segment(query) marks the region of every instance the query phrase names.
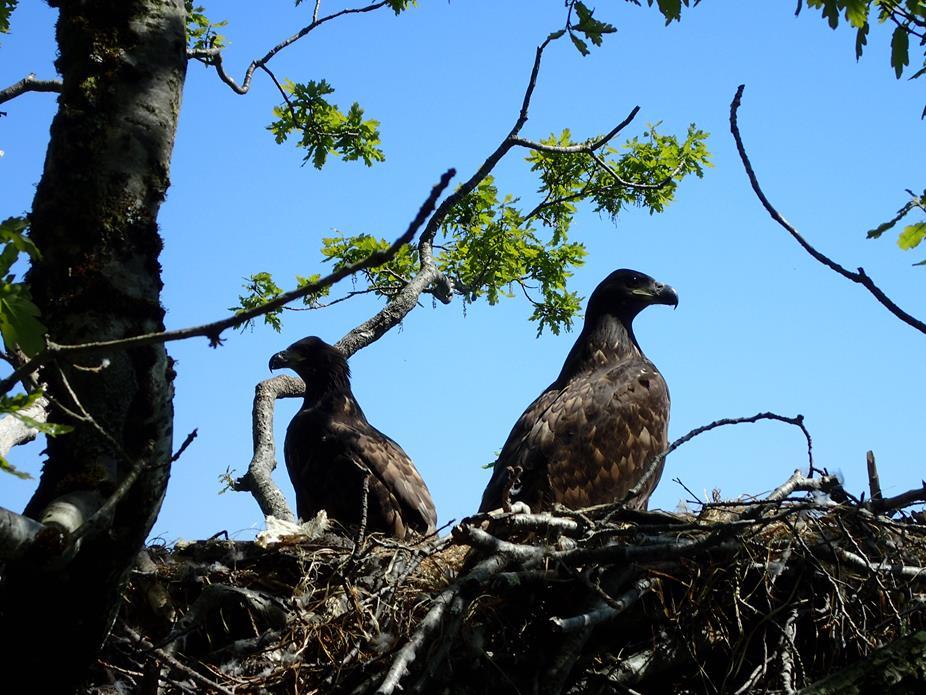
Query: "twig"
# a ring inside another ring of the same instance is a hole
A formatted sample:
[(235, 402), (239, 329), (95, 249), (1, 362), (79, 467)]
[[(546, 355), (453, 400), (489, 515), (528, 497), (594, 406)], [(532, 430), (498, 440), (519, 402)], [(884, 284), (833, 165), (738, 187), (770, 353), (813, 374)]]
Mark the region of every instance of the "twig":
[(569, 618), (551, 617), (550, 621), (559, 631), (568, 632), (580, 630), (612, 620), (637, 601), (654, 586), (656, 579), (645, 577), (636, 581), (630, 589), (617, 598), (612, 598), (607, 602), (602, 600), (600, 604), (588, 612)]
[(857, 569), (866, 570), (873, 573), (886, 574), (899, 578), (903, 578), (926, 583), (926, 567), (913, 566), (891, 563), (885, 560), (878, 563), (873, 563), (865, 557), (835, 546), (831, 548), (836, 557)]
[(869, 450), (866, 454), (867, 469), (869, 481), (870, 503), (882, 500), (882, 492), (875, 457), (873, 451)]
[(127, 625), (123, 625), (124, 629), (131, 639), (135, 641), (147, 650), (149, 650), (176, 670), (186, 676), (191, 678), (202, 686), (216, 691), (225, 695), (235, 695), (232, 691), (200, 674), (199, 672), (187, 666), (163, 649), (155, 647), (144, 637)]
[(585, 153), (590, 154), (599, 149), (610, 141), (632, 121), (640, 110), (640, 106), (635, 106), (624, 120), (603, 136), (589, 139), (581, 143), (567, 146), (558, 146), (548, 145), (517, 137), (512, 138), (513, 144), (537, 151), (554, 154), (566, 154)]
[(847, 279), (864, 287), (886, 308), (899, 319), (922, 333), (926, 334), (926, 323), (914, 317), (901, 309), (876, 285), (861, 266), (853, 273), (820, 252), (806, 241), (796, 228), (789, 223), (768, 200), (760, 186), (742, 141), (737, 122), (737, 115), (745, 85), (740, 85), (731, 104), (730, 115), (731, 130), (741, 159), (752, 187), (763, 206), (773, 219), (789, 233), (801, 246), (809, 254), (820, 263)]
[(318, 3), (316, 7), (312, 22), (292, 36), (277, 44), (262, 57), (252, 61), (246, 70), (244, 77), (240, 85), (224, 71), (221, 48), (209, 48), (190, 50), (186, 53), (188, 57), (215, 67), (220, 79), (239, 95), (247, 94), (249, 90), (254, 71), (259, 68), (263, 68), (277, 53), (299, 40), (318, 27), (341, 16), (366, 13), (380, 9), (388, 5), (388, 1), (384, 0), (365, 7), (345, 9), (319, 19), (317, 17)]
[(444, 614), (465, 583), (472, 582), (482, 583), (502, 570), (508, 563), (508, 559), (501, 555), (493, 555), (479, 563), (468, 573), (442, 592), (433, 602), (432, 606), (419, 624), (414, 634), (398, 652), (376, 693), (380, 695), (391, 695), (399, 685), (400, 680), (408, 673), (409, 666), (415, 659), (421, 646), (442, 623)]
[(621, 186), (636, 190), (657, 190), (664, 187), (670, 183), (685, 165), (686, 161), (683, 156), (676, 168), (661, 181), (653, 184), (635, 183), (624, 180), (617, 172), (593, 151), (588, 153), (597, 165), (603, 169)]
[(706, 425), (698, 427), (672, 442), (670, 446), (650, 463), (641, 479), (629, 490), (622, 501), (624, 505), (642, 493), (667, 457), (671, 453), (680, 446), (697, 436), (718, 427), (748, 423), (754, 423), (760, 420), (775, 420), (796, 426), (802, 431), (807, 442), (807, 451), (810, 471), (814, 471), (812, 444), (812, 438), (804, 423), (804, 417), (800, 414), (794, 417), (783, 416), (770, 412), (763, 412), (749, 417), (719, 419)]
[(31, 73), (21, 80), (1, 90), (0, 91), (0, 104), (11, 100), (19, 96), (24, 93), (32, 91), (37, 92), (60, 92), (62, 89), (62, 81), (57, 79), (51, 80), (41, 80), (36, 77), (34, 73)]
[(170, 458), (171, 463), (176, 462), (195, 439), (198, 435), (198, 428), (194, 428), (187, 436), (176, 453), (172, 455), (171, 460)]
[(919, 502), (926, 502), (926, 482), (922, 487), (911, 490), (892, 497), (875, 500), (871, 500), (865, 505), (877, 513), (897, 510)]

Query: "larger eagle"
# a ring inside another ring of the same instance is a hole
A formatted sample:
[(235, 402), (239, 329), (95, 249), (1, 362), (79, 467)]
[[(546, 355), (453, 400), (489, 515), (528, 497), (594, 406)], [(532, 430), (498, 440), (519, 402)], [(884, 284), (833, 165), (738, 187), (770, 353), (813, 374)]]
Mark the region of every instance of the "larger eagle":
[(433, 533), (436, 525), (436, 512), (429, 490), (410, 459), (400, 446), (369, 423), (353, 394), (350, 385), (350, 373), (346, 358), (340, 350), (311, 335), (295, 343), (270, 358), (269, 369), (291, 368), (305, 381), (305, 401), (287, 428), (284, 451), (285, 462), (296, 493), (297, 514), (302, 519), (310, 519), (322, 508), (332, 518), (347, 526), (359, 526), (362, 517), (364, 480), (367, 479), (367, 530), (384, 532), (401, 539), (411, 530), (423, 535)]
[[(620, 268), (600, 282), (588, 301), (583, 329), (569, 353), (557, 379), (526, 409), (511, 431), (494, 466), (493, 475), (483, 495), (480, 512), (498, 508), (508, 501), (523, 501), (534, 511), (549, 509), (555, 502), (574, 509), (619, 500), (644, 476), (647, 467), (666, 447), (670, 400), (666, 383), (657, 368), (643, 353), (633, 331), (632, 322), (642, 309), (654, 304), (678, 305), (676, 290), (640, 272)], [(661, 473), (661, 465), (639, 494), (628, 504), (644, 510)]]

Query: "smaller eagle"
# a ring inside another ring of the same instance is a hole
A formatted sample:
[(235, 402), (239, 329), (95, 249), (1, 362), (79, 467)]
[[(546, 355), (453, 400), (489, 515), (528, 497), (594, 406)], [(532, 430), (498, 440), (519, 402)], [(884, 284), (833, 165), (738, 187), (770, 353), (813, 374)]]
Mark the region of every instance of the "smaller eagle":
[(287, 429), (284, 451), (286, 465), (295, 490), (298, 516), (304, 520), (312, 518), (323, 508), (331, 518), (346, 526), (358, 526), (361, 521), (364, 478), (368, 476), (367, 530), (384, 532), (400, 539), (405, 538), (409, 530), (424, 535), (435, 532), (436, 512), (429, 490), (410, 459), (400, 446), (369, 423), (351, 391), (349, 365), (342, 352), (317, 337), (310, 336), (296, 342), (270, 359), (270, 370), (290, 368), (305, 381), (305, 401)]
[[(666, 449), (670, 399), (663, 376), (641, 351), (631, 324), (640, 311), (652, 304), (678, 305), (676, 290), (640, 272), (620, 268), (599, 283), (588, 301), (583, 329), (569, 353), (557, 379), (526, 409), (511, 431), (494, 466), (493, 474), (484, 492), (480, 512), (502, 507), (506, 499), (525, 502), (533, 511), (548, 509), (555, 503), (574, 509), (620, 500), (642, 479), (649, 464)], [(661, 465), (640, 494), (628, 504), (644, 510), (661, 473)]]

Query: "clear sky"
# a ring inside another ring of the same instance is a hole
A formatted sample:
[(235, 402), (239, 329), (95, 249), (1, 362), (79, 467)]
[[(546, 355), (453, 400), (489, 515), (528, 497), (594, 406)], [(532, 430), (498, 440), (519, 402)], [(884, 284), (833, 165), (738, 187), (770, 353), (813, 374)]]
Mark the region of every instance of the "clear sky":
[[(851, 30), (832, 31), (810, 10), (795, 19), (793, 2), (712, 1), (685, 12), (682, 22), (668, 27), (654, 9), (600, 2), (598, 14), (619, 29), (585, 59), (564, 41), (547, 51), (525, 136), (537, 139), (568, 126), (579, 139), (607, 131), (638, 104), (642, 111), (625, 133), (638, 134), (652, 121), (681, 136), (690, 121), (707, 131), (715, 165), (703, 178), (683, 181), (674, 204), (660, 216), (630, 208), (614, 223), (583, 209), (572, 232), (591, 254), (572, 282), (584, 297), (612, 269), (631, 266), (675, 286), (681, 299), (677, 310), (656, 306), (641, 314), (635, 328), (644, 350), (664, 374), (672, 393), (671, 439), (713, 420), (765, 411), (805, 415), (818, 465), (843, 472), (850, 490), (865, 489), (865, 450), (876, 451), (885, 494), (897, 494), (925, 478), (923, 436), (926, 337), (895, 319), (862, 289), (817, 264), (765, 214), (749, 187), (728, 129), (729, 104), (739, 83), (747, 85), (739, 123), (759, 178), (772, 201), (818, 248), (851, 269), (862, 264), (883, 289), (912, 314), (926, 318), (926, 268), (910, 267), (926, 253), (901, 253), (891, 237), (867, 241), (864, 232), (892, 215), (923, 182), (925, 81), (895, 80), (889, 64), (889, 32), (874, 26), (865, 58), (856, 64)], [(280, 97), (260, 72), (249, 95), (237, 96), (201, 65), (190, 64), (167, 201), (160, 216), (168, 328), (181, 328), (226, 316), (248, 274), (267, 270), (287, 289), (299, 275), (326, 271), (318, 252), (321, 238), (336, 229), (393, 238), (402, 232), (440, 173), (453, 165), (467, 178), (512, 127), (537, 43), (563, 23), (562, 1), (425, 0), (399, 18), (384, 11), (332, 22), (273, 59), (279, 78), (329, 80), (343, 109), (356, 99), (381, 126), (386, 162), (373, 167), (335, 161), (319, 173), (290, 145), (277, 146), (265, 128)], [(480, 466), (491, 461), (520, 413), (555, 377), (576, 334), (536, 336), (525, 301), (517, 298), (497, 306), (423, 303), (400, 327), (351, 359), (354, 391), (372, 423), (404, 446), (430, 486), (442, 523), (474, 512), (489, 474)], [(251, 458), (251, 405), (255, 383), (268, 377), (269, 355), (308, 334), (333, 342), (380, 307), (377, 301), (359, 298), (319, 312), (287, 312), (282, 335), (261, 324), (249, 333), (225, 333), (226, 345), (213, 351), (202, 338), (168, 346), (177, 361), (175, 447), (195, 427), (200, 436), (175, 466), (155, 535), (168, 541), (204, 537), (223, 530), (244, 539), (263, 524), (258, 507), (248, 494), (219, 492), (226, 468), (243, 474)], [(800, 431), (776, 422), (716, 429), (673, 453), (650, 505), (673, 510), (686, 494), (676, 477), (702, 498), (718, 487), (726, 498), (770, 490), (807, 462)], [(4, 105), (0, 130), (0, 216), (28, 211), (41, 172), (55, 95), (28, 94)], [(211, 18), (229, 20), (225, 65), (239, 80), (248, 62), (308, 22), (313, 4), (239, 2), (209, 4)], [(0, 87), (31, 73), (52, 77), (54, 12), (42, 3), (26, 2), (12, 15), (12, 34), (0, 37)], [(519, 152), (512, 152), (496, 171), (499, 188), (532, 200), (537, 186)], [(21, 510), (36, 483), (3, 476), (0, 506)], [(38, 476), (41, 445), (36, 443), (12, 452), (12, 463)], [(298, 401), (277, 403), (277, 448)], [(292, 503), (292, 492), (282, 462), (275, 477)], [(349, 5), (327, 0), (323, 14)]]

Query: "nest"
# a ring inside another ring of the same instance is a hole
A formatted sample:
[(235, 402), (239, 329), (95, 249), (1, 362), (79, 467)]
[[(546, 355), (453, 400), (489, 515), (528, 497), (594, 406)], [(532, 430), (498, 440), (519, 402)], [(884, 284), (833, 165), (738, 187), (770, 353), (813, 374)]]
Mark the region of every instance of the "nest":
[(926, 679), (926, 633), (922, 633), (926, 595), (926, 525), (921, 513), (904, 509), (926, 498), (926, 487), (889, 499), (856, 500), (831, 476), (806, 477), (797, 473), (765, 499), (704, 504), (694, 513), (639, 512), (617, 505), (539, 513), (519, 508), (473, 516), (454, 528), (450, 536), (408, 544), (374, 536), (288, 537), (264, 547), (256, 543), (210, 540), (172, 549), (150, 548), (126, 589), (125, 606), (97, 666), (89, 692), (167, 692), (432, 693), (650, 693), (843, 692), (848, 683), (894, 684), (895, 692), (921, 692)]

